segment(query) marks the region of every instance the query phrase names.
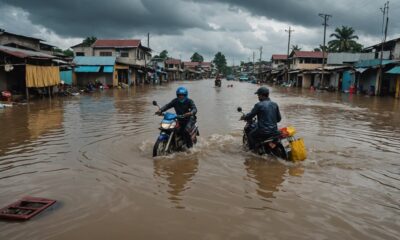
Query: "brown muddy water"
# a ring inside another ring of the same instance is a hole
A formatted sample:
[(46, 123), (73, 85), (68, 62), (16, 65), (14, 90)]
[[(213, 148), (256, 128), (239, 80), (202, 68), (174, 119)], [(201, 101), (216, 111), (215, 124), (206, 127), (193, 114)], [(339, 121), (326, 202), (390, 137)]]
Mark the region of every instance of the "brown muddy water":
[[(234, 82), (234, 88), (227, 88), (225, 80), (221, 89), (213, 88), (213, 81), (203, 81), (174, 83), (164, 86), (147, 86), (124, 90), (113, 90), (71, 98), (37, 101), (27, 105), (0, 110), (0, 207), (28, 195), (59, 200), (56, 206), (27, 222), (0, 222), (0, 240), (27, 239), (224, 239), (399, 239), (400, 233), (400, 102), (390, 98), (379, 98), (303, 90), (272, 88), (272, 99), (280, 105), (283, 121), (279, 126), (294, 125), (309, 149), (309, 159), (299, 164), (288, 163), (269, 157), (261, 157), (241, 151), (241, 131), (245, 123), (238, 121), (240, 115), (236, 111), (237, 105), (248, 111), (258, 99), (253, 95), (257, 85)], [(173, 97), (178, 85), (186, 85), (199, 110), (198, 117), (201, 136), (199, 143), (192, 151), (163, 158), (152, 158), (152, 146), (157, 137), (160, 118), (153, 115), (156, 109), (151, 104), (152, 99), (164, 104)]]

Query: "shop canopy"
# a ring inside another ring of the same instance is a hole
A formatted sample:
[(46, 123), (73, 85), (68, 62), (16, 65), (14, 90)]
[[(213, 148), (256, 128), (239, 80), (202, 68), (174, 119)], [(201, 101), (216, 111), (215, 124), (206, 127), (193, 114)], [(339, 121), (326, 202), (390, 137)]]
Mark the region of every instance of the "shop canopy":
[(400, 66), (397, 66), (393, 68), (386, 72), (386, 73), (391, 74), (400, 74)]
[(85, 72), (89, 72), (93, 73), (95, 72), (99, 72), (100, 68), (100, 66), (79, 66), (77, 67), (76, 67), (74, 71), (80, 73)]
[(103, 71), (105, 73), (113, 73), (114, 69), (114, 67), (112, 66), (104, 66)]

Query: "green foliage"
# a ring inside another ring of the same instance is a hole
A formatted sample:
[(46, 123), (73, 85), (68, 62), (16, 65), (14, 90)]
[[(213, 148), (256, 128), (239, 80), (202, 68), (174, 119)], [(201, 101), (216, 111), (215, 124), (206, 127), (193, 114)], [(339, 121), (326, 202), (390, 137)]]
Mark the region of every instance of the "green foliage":
[(90, 47), (97, 39), (96, 37), (92, 36), (91, 37), (87, 37), (83, 40), (82, 44), (83, 42), (83, 46), (88, 47)]
[(73, 57), (74, 55), (72, 50), (68, 49), (67, 49), (63, 51), (63, 54), (68, 57)]
[(196, 52), (195, 52), (190, 59), (191, 59), (191, 62), (204, 62), (204, 60), (203, 56)]
[(215, 56), (213, 61), (218, 71), (219, 72), (224, 74), (226, 73), (227, 63), (225, 56), (220, 52), (218, 52)]
[(342, 28), (336, 28), (334, 33), (333, 33), (329, 36), (337, 39), (335, 39), (328, 42), (329, 48), (332, 52), (361, 52), (363, 46), (356, 41), (357, 39), (358, 41), (358, 37), (359, 36), (355, 35), (355, 31), (352, 27), (344, 26), (340, 27)]

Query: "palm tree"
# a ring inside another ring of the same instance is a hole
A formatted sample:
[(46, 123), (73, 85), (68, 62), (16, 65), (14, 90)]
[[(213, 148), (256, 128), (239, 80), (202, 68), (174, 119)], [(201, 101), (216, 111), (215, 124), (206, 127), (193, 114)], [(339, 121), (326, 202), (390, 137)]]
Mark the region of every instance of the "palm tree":
[(358, 39), (358, 36), (354, 34), (355, 30), (351, 27), (345, 26), (340, 27), (342, 28), (336, 28), (334, 33), (333, 33), (329, 36), (337, 38), (328, 42), (329, 49), (330, 49), (335, 52), (358, 52), (362, 50), (362, 45), (358, 43), (357, 43), (356, 39)]
[(299, 51), (302, 49), (297, 45), (292, 45), (292, 51)]

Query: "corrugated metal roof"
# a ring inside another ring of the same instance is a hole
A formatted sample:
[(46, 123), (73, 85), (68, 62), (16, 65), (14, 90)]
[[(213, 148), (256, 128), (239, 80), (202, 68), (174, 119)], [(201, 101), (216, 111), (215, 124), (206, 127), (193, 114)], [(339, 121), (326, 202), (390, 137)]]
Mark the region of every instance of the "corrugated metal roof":
[(94, 65), (107, 66), (111, 66), (115, 65), (116, 59), (116, 57), (105, 57), (87, 56), (89, 57), (81, 56), (77, 56), (79, 57), (75, 57), (73, 61), (76, 65)]
[(34, 51), (21, 49), (5, 46), (0, 45), (0, 52), (1, 52), (20, 58), (38, 58), (51, 59), (56, 57), (54, 56), (43, 53)]
[[(360, 68), (365, 68), (379, 66), (380, 64), (380, 59), (373, 59), (369, 60), (364, 60), (360, 61), (355, 64), (355, 67)], [(399, 61), (393, 60), (383, 60), (382, 63), (382, 65), (386, 65), (391, 64), (398, 62)]]
[(386, 72), (386, 73), (393, 74), (400, 74), (400, 66), (397, 66), (393, 68)]
[(177, 59), (168, 59), (164, 62), (167, 64), (180, 64), (181, 62), (181, 60)]

